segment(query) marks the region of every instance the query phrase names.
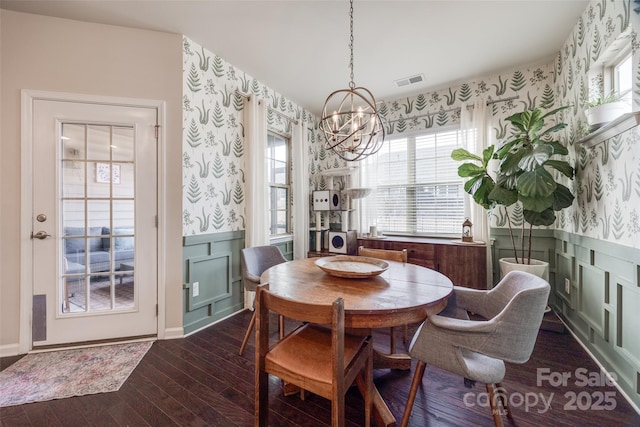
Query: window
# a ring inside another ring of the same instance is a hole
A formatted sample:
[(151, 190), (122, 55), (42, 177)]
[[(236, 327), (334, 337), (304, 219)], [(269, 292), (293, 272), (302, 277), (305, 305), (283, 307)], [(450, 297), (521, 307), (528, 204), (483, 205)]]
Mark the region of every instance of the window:
[(272, 133), (268, 133), (267, 152), (267, 170), (269, 182), (269, 193), (268, 197), (270, 234), (272, 237), (291, 233), (290, 194), (290, 157), (289, 140), (279, 135)]
[(632, 87), (633, 75), (632, 66), (633, 66), (631, 53), (629, 53), (620, 60), (614, 63), (611, 68), (612, 74), (611, 76), (612, 80), (612, 88), (620, 97), (622, 101), (627, 102), (631, 107), (632, 103), (631, 97), (632, 95)]
[(461, 146), (461, 132), (456, 129), (414, 135), (386, 141), (369, 166), (375, 167), (374, 184), (377, 190), (373, 208), (374, 212), (369, 213), (378, 229), (390, 234), (429, 235), (458, 235), (464, 219), (464, 183), (457, 173), (458, 163), (451, 159), (451, 151)]

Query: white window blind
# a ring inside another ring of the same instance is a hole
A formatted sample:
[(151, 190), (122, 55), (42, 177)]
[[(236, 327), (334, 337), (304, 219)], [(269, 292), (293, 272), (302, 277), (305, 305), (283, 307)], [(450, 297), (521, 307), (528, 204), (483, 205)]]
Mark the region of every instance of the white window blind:
[(374, 219), (379, 230), (392, 234), (429, 235), (459, 235), (464, 217), (464, 196), (463, 181), (457, 174), (458, 163), (451, 159), (451, 151), (461, 146), (461, 133), (458, 129), (410, 136), (386, 141), (372, 162), (368, 162), (366, 167), (376, 167), (374, 182), (376, 189), (375, 202), (370, 204), (374, 212), (369, 212), (370, 218)]

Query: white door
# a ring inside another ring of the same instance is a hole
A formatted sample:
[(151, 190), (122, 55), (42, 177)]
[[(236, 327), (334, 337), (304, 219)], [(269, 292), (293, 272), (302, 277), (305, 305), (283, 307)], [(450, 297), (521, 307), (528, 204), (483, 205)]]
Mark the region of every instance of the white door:
[(33, 286), (32, 343), (34, 348), (45, 346), (157, 335), (157, 140), (156, 135), (157, 109), (151, 108), (35, 99), (33, 103), (32, 156), (33, 183), (32, 244)]

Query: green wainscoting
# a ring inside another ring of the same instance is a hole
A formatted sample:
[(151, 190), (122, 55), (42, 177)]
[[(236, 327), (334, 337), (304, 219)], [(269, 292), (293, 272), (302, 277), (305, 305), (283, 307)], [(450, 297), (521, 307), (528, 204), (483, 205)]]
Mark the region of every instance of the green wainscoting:
[(291, 240), (280, 242), (275, 242), (270, 245), (275, 246), (279, 248), (285, 258), (290, 261), (293, 260), (293, 243), (294, 242)]
[(555, 234), (556, 240), (556, 285), (553, 289), (555, 297), (554, 309), (581, 341), (604, 367), (607, 371), (615, 373), (619, 385), (635, 404), (640, 407), (640, 302), (640, 250), (629, 247), (557, 230)]
[[(552, 287), (549, 303), (558, 315), (605, 369), (615, 374), (619, 386), (636, 406), (640, 407), (640, 308), (640, 250), (605, 241), (557, 230), (534, 230), (532, 242), (532, 257), (550, 262), (549, 280)], [(494, 283), (498, 283), (500, 276), (498, 258), (513, 256), (508, 229), (491, 229), (493, 245)]]
[[(184, 333), (188, 334), (211, 324), (233, 313), (243, 309), (243, 290), (241, 277), (240, 252), (244, 245), (244, 231), (236, 231), (183, 237), (183, 317)], [(198, 295), (194, 297), (194, 285), (198, 283)]]

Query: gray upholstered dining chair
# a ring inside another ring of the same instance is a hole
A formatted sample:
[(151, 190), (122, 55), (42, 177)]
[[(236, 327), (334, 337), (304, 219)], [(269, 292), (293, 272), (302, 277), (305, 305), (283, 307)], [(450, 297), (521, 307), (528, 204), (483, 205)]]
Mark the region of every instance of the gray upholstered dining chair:
[[(418, 360), (401, 426), (407, 426), (415, 398), (427, 364), (461, 375), (465, 378), (465, 385), (470, 387), (476, 381), (485, 382), (494, 419), (495, 425), (501, 427), (502, 421), (496, 397), (498, 397), (508, 417), (512, 418), (501, 382), (505, 374), (505, 361), (513, 363), (525, 363), (532, 353), (551, 287), (544, 279), (525, 272), (511, 271), (492, 289), (487, 291), (456, 287), (444, 314), (456, 316), (434, 315), (426, 319), (415, 334), (410, 346), (410, 355)], [(477, 314), (488, 320), (470, 320), (466, 312)], [(495, 394), (495, 386), (499, 392)]]
[[(257, 287), (260, 283), (260, 276), (264, 271), (273, 266), (287, 261), (278, 247), (266, 245), (268, 246), (259, 246), (241, 249), (241, 268), (244, 290), (255, 292)], [(254, 310), (240, 349), (238, 354), (242, 355), (248, 342), (251, 333), (255, 325), (256, 318), (256, 314)], [(282, 326), (282, 318), (281, 320), (281, 328)]]

